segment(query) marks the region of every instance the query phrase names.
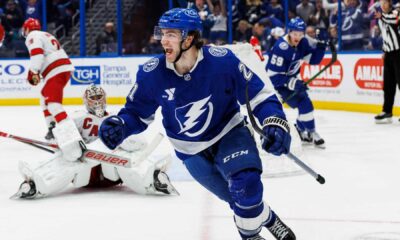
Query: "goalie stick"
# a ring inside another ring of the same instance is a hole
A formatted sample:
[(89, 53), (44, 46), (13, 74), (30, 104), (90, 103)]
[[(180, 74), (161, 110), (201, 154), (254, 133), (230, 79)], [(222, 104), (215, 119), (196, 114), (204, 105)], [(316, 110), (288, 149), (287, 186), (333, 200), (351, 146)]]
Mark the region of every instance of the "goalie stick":
[[(332, 57), (329, 63), (325, 66), (318, 72), (303, 84), (307, 85), (306, 86), (314, 80), (321, 74), (325, 71), (335, 63), (337, 59), (337, 52), (334, 43), (331, 41), (329, 41), (329, 46), (332, 56)], [(282, 104), (286, 103), (289, 100), (294, 97), (297, 93), (296, 91), (295, 91), (284, 100), (283, 100)]]
[[(98, 161), (102, 163), (129, 168), (132, 166), (132, 160), (128, 158), (122, 157), (112, 154), (90, 149), (84, 148), (83, 156), (80, 158), (84, 160), (89, 160)], [(13, 135), (0, 131), (0, 136), (13, 139), (20, 142), (25, 143), (40, 149), (49, 152), (54, 153), (56, 152), (52, 150), (39, 145), (42, 145), (52, 147), (58, 149), (58, 145), (40, 141), (38, 140), (30, 139)], [(158, 132), (157, 134), (148, 145), (140, 155), (135, 158), (140, 159), (144, 159), (148, 157), (157, 147), (163, 139), (164, 135)]]
[[(132, 164), (131, 159), (124, 157), (119, 156), (112, 154), (99, 151), (90, 149), (84, 149), (83, 154), (81, 160), (91, 161), (95, 161), (103, 163), (121, 167), (130, 168)], [(53, 144), (36, 140), (13, 135), (0, 131), (0, 136), (13, 139), (17, 141), (31, 145), (45, 151), (50, 150), (46, 148), (42, 149), (45, 147), (39, 145), (48, 146), (57, 149), (59, 148), (57, 144)]]
[[(300, 159), (290, 152), (286, 155), (292, 160), (300, 167), (316, 179), (320, 184), (324, 184), (326, 182), (325, 181), (324, 177), (317, 173), (302, 161)], [(245, 96), (246, 94), (246, 106), (251, 124), (255, 131), (263, 138), (267, 140), (268, 140), (268, 138), (264, 133), (262, 129), (258, 126), (256, 122), (253, 114), (251, 109), (248, 92), (248, 84), (250, 80), (249, 79), (246, 83)]]

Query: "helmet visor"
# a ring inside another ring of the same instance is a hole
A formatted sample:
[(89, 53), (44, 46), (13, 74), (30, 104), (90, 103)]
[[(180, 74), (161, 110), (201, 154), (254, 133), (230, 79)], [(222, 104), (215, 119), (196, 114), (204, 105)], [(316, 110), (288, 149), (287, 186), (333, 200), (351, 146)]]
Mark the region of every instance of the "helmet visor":
[(154, 30), (154, 34), (153, 36), (155, 40), (161, 40), (163, 39), (171, 41), (176, 40), (180, 41), (181, 40), (186, 38), (187, 36), (187, 31), (185, 30), (176, 29), (162, 28), (158, 27), (160, 26), (155, 26)]

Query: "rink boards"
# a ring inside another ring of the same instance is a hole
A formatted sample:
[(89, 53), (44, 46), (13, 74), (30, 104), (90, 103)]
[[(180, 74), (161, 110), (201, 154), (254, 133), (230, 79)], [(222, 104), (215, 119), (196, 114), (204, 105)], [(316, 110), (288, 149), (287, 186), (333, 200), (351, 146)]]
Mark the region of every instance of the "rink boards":
[[(380, 112), (383, 99), (383, 63), (380, 54), (368, 54), (339, 54), (337, 62), (321, 75), (311, 82), (309, 92), (314, 102), (315, 107), (321, 109), (343, 110), (363, 112)], [(139, 66), (149, 60), (152, 56), (134, 56), (132, 57), (95, 58), (72, 58), (75, 69), (69, 82), (64, 91), (64, 104), (82, 104), (81, 96), (87, 85), (92, 83), (99, 84), (107, 91), (109, 104), (123, 104), (127, 95), (136, 79), (136, 73)], [(33, 87), (27, 83), (26, 78), (29, 67), (29, 59), (16, 59), (6, 60), (2, 59), (0, 63), (0, 105), (35, 105), (39, 104), (38, 98), (42, 85)], [(249, 55), (241, 58), (247, 64), (266, 81), (269, 81), (264, 69), (266, 61), (261, 62), (253, 56)], [(321, 64), (312, 66), (303, 63), (300, 76), (306, 80), (310, 78), (324, 66), (331, 59), (331, 54), (327, 54)], [(399, 115), (400, 111), (399, 96), (396, 97), (394, 114)]]

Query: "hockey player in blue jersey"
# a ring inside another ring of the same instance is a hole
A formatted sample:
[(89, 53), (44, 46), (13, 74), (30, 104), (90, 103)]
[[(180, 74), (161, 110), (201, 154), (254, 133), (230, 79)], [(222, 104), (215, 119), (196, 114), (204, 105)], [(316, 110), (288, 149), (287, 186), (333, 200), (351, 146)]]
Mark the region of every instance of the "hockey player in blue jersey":
[(267, 88), (258, 76), (252, 72), (228, 49), (202, 46), (201, 38), (201, 21), (197, 12), (192, 9), (175, 8), (164, 13), (155, 28), (154, 36), (161, 41), (165, 54), (151, 59), (138, 69), (136, 83), (129, 94), (124, 108), (116, 115), (104, 120), (100, 128), (100, 138), (109, 148), (113, 149), (128, 136), (144, 131), (154, 118), (155, 111), (160, 105), (163, 118), (162, 123), (177, 155), (182, 161), (194, 179), (211, 192), (228, 203), (234, 214), (234, 219), (242, 239), (264, 239), (259, 234), (264, 226), (279, 240), (296, 240), (295, 235), (263, 200), (263, 185), (261, 181), (262, 164), (256, 144), (243, 116), (240, 112), (240, 104), (245, 104), (245, 85), (249, 80), (249, 97), (253, 112), (260, 122), (265, 123), (262, 127), (267, 138), (262, 143), (263, 150), (276, 155), (288, 153), (291, 141), (288, 124), (280, 102), (272, 90)]
[[(313, 39), (309, 39), (304, 36), (306, 25), (301, 18), (297, 17), (290, 20), (287, 27), (289, 33), (277, 40), (273, 47), (269, 53), (269, 59), (266, 68), (268, 74), (276, 90), (285, 102), (292, 108), (298, 108), (298, 115), (296, 127), (300, 135), (301, 140), (306, 143), (313, 143), (318, 147), (325, 148), (325, 142), (316, 131), (315, 126), (315, 122), (313, 114), (314, 109), (310, 98), (307, 93), (308, 88), (300, 78), (299, 80), (299, 74), (302, 61), (306, 61), (310, 64), (319, 64), (324, 56), (326, 46), (326, 42)], [(295, 92), (295, 95), (291, 95)]]

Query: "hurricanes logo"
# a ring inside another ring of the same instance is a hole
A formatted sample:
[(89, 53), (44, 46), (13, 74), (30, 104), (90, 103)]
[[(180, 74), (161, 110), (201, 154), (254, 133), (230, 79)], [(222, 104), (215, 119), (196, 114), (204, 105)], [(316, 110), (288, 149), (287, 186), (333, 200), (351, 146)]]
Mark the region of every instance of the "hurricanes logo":
[(187, 136), (191, 137), (195, 137), (200, 135), (207, 129), (210, 124), (213, 113), (213, 105), (210, 101), (211, 95), (196, 102), (192, 102), (182, 107), (176, 108), (175, 112), (175, 116), (180, 126), (180, 130), (179, 134), (183, 133)]

